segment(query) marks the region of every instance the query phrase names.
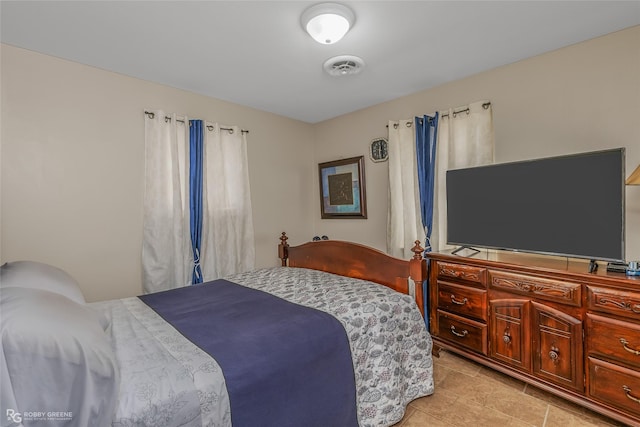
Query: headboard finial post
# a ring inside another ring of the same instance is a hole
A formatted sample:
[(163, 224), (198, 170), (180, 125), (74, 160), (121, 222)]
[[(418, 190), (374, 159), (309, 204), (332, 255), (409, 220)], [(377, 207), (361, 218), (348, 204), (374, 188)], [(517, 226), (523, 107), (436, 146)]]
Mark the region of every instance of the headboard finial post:
[(287, 242), (288, 238), (286, 235), (286, 232), (282, 232), (280, 239), (281, 243), (278, 246), (278, 250), (279, 258), (281, 259), (281, 263), (282, 267), (287, 265), (288, 253), (288, 248), (289, 246)]
[(421, 246), (421, 242), (418, 240), (414, 241), (415, 245), (411, 250), (414, 254), (413, 259), (420, 260), (424, 257), (422, 255), (425, 249)]

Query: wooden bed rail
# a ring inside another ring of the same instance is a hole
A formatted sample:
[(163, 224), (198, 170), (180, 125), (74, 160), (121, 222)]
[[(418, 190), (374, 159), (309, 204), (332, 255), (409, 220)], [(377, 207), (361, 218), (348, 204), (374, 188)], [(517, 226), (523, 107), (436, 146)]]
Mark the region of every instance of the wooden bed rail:
[(325, 240), (305, 243), (298, 246), (288, 246), (286, 232), (282, 232), (278, 252), (282, 266), (298, 267), (313, 269), (365, 280), (378, 283), (405, 294), (411, 294), (409, 278), (413, 280), (415, 284), (414, 298), (422, 315), (425, 315), (422, 283), (427, 279), (426, 261), (422, 255), (424, 250), (418, 240), (412, 250), (414, 257), (409, 260), (402, 260), (391, 256), (379, 250), (355, 243), (335, 240)]

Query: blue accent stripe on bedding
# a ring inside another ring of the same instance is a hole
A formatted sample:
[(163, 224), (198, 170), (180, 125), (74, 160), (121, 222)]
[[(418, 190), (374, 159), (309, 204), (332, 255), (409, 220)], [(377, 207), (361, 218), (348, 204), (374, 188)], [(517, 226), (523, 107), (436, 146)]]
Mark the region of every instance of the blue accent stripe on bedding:
[(233, 427), (277, 426), (306, 427), (357, 426), (355, 381), (350, 349), (345, 330), (339, 321), (327, 313), (292, 303), (267, 293), (220, 279), (208, 283), (140, 296), (142, 300), (182, 334), (213, 357), (222, 366), (230, 401)]

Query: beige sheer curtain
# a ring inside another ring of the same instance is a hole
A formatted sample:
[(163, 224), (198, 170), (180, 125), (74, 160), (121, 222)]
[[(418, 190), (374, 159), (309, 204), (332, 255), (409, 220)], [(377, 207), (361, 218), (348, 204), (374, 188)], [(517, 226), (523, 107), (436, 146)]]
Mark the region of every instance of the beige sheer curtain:
[[(160, 111), (148, 111), (145, 115), (145, 177), (143, 219), (142, 264), (144, 293), (150, 293), (188, 285), (192, 283), (193, 255), (190, 232), (189, 193), (189, 119)], [(200, 261), (204, 281), (209, 281), (227, 275), (252, 269), (255, 263), (255, 245), (248, 171), (247, 142), (245, 133), (236, 126), (221, 126), (215, 123), (205, 122), (203, 138), (203, 229), (201, 242)]]
[(143, 289), (145, 293), (150, 293), (187, 285), (190, 281), (193, 260), (189, 230), (188, 179), (189, 137), (188, 118), (166, 113), (160, 110), (145, 113), (145, 183), (144, 187), (142, 261)]
[(388, 140), (389, 156), (389, 183), (387, 235), (387, 254), (403, 259), (410, 259), (414, 254), (410, 251), (416, 240), (424, 241), (426, 236), (421, 221), (419, 198), (415, 136), (415, 129), (412, 120), (402, 120), (398, 121), (390, 121), (388, 125), (389, 136)]
[(494, 163), (494, 133), (491, 102), (485, 101), (478, 101), (468, 105), (441, 112), (438, 127), (434, 211), (433, 229), (431, 239), (432, 247), (434, 251), (447, 249), (446, 240), (447, 221), (446, 198), (446, 171), (450, 169), (457, 169)]
[(224, 126), (207, 122), (204, 132), (204, 166), (203, 229), (201, 255), (201, 264), (204, 282), (228, 275), (253, 269), (255, 264), (255, 254), (254, 233), (248, 169), (247, 144), (246, 134), (236, 126)]

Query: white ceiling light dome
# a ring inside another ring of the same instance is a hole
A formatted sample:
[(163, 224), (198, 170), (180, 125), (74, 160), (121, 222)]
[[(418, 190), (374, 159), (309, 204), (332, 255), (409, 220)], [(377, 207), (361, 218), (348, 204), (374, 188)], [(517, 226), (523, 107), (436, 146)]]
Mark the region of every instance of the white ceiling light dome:
[(309, 34), (313, 38), (318, 42), (322, 44), (332, 44), (342, 39), (353, 25), (355, 21), (355, 14), (347, 7), (337, 3), (323, 3), (312, 6), (305, 10), (301, 17), (301, 22), (302, 26)]

